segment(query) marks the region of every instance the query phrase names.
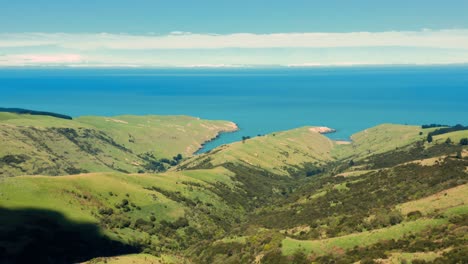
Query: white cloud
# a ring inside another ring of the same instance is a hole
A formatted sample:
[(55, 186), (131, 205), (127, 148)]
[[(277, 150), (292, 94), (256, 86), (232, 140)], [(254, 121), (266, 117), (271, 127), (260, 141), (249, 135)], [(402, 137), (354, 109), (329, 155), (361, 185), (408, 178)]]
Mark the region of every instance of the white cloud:
[(230, 64), (191, 64), (187, 65), (180, 65), (181, 67), (192, 68), (246, 68), (250, 67), (252, 66), (248, 65)]
[(375, 65), (390, 64), (437, 64), (468, 63), (468, 29), (440, 30), (423, 29), (419, 31), (358, 32), (342, 33), (292, 33), (260, 34), (242, 33), (222, 35), (210, 34), (200, 34), (174, 31), (167, 35), (138, 35), (101, 33), (96, 34), (40, 33), (18, 33), (14, 34), (0, 33), (0, 66), (35, 66), (62, 65), (78, 67), (207, 67), (239, 67), (277, 65), (297, 67)]
[(78, 54), (16, 54), (12, 55), (0, 55), (0, 65), (9, 66), (23, 66), (46, 65), (66, 65), (75, 63), (79, 63), (83, 62), (83, 57)]
[(374, 63), (364, 62), (335, 62), (331, 63), (308, 63), (292, 64), (288, 64), (284, 66), (289, 67), (295, 68), (293, 67), (313, 67), (332, 66), (357, 66), (376, 65), (380, 65), (383, 63), (379, 63), (373, 62)]
[(110, 34), (105, 33), (95, 34), (38, 33), (0, 34), (0, 48), (47, 46), (54, 46), (66, 49), (83, 50), (107, 49), (114, 50), (140, 50), (163, 49), (211, 49), (234, 48), (325, 48), (348, 47), (389, 47), (393, 46), (456, 49), (468, 49), (468, 30), (464, 29), (448, 30), (431, 30), (425, 29), (420, 31), (361, 32), (339, 33), (285, 33), (263, 34), (240, 33), (223, 35), (207, 34), (199, 34), (184, 32), (173, 32), (168, 35), (144, 35)]

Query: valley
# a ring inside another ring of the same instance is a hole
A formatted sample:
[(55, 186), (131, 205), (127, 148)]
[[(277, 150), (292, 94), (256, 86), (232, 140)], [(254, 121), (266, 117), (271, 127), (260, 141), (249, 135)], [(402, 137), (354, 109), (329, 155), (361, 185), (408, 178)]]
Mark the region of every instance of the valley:
[[(440, 128), (390, 124), (379, 125), (353, 135), (348, 143), (331, 140), (313, 127), (304, 127), (241, 139), (237, 142), (221, 146), (205, 153), (193, 155), (202, 145), (222, 132), (236, 131), (237, 125), (228, 121), (213, 121), (184, 116), (146, 116), (82, 117), (69, 120), (49, 116), (0, 113), (0, 256), (0, 260), (7, 263), (22, 263), (24, 255), (43, 263), (51, 259), (58, 263), (82, 262), (93, 263), (400, 263), (457, 263), (464, 260), (468, 251), (466, 238), (468, 209), (466, 192), (468, 181), (468, 148), (462, 139), (468, 138), (468, 130), (462, 129), (440, 133)], [(434, 133), (433, 141), (429, 142), (429, 133)]]

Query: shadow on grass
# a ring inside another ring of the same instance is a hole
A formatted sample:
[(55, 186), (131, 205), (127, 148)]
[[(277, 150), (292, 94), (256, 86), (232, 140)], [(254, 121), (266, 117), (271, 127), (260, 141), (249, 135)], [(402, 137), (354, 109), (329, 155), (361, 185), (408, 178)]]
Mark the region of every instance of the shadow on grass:
[(11, 209), (0, 208), (0, 263), (74, 263), (86, 261), (93, 258), (103, 256), (111, 256), (138, 252), (138, 248), (125, 244), (121, 242), (112, 240), (102, 235), (97, 225), (86, 223), (74, 223), (67, 219), (61, 214), (57, 212), (48, 210), (28, 209), (11, 210)]

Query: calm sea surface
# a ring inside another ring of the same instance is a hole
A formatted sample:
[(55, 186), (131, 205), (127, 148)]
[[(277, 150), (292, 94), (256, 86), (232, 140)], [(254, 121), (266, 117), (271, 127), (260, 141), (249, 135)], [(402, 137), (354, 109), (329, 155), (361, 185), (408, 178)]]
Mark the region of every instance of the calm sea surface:
[(0, 70), (0, 107), (15, 107), (56, 112), (74, 116), (91, 115), (102, 115), (109, 116), (127, 114), (189, 115), (209, 119), (220, 119), (235, 121), (242, 128), (239, 132), (226, 134), (205, 146), (205, 150), (227, 143), (239, 140), (243, 136), (251, 136), (308, 125), (316, 125), (334, 127), (338, 132), (329, 136), (336, 139), (347, 139), (351, 134), (381, 123), (423, 124), (427, 123), (468, 124), (468, 66), (451, 67), (385, 67), (282, 69), (189, 69), (185, 70), (163, 69), (10, 69)]

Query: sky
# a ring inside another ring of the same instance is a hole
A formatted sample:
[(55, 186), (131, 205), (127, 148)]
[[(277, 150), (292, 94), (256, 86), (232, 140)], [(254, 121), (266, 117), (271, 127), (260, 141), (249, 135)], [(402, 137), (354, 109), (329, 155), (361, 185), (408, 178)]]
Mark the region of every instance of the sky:
[(441, 64), (468, 63), (468, 0), (425, 1), (331, 0), (324, 1), (304, 0), (249, 0), (226, 1), (222, 0), (173, 0), (169, 1), (151, 0), (0, 0), (0, 67), (44, 66), (91, 67), (250, 67), (265, 66), (310, 67), (336, 65)]

